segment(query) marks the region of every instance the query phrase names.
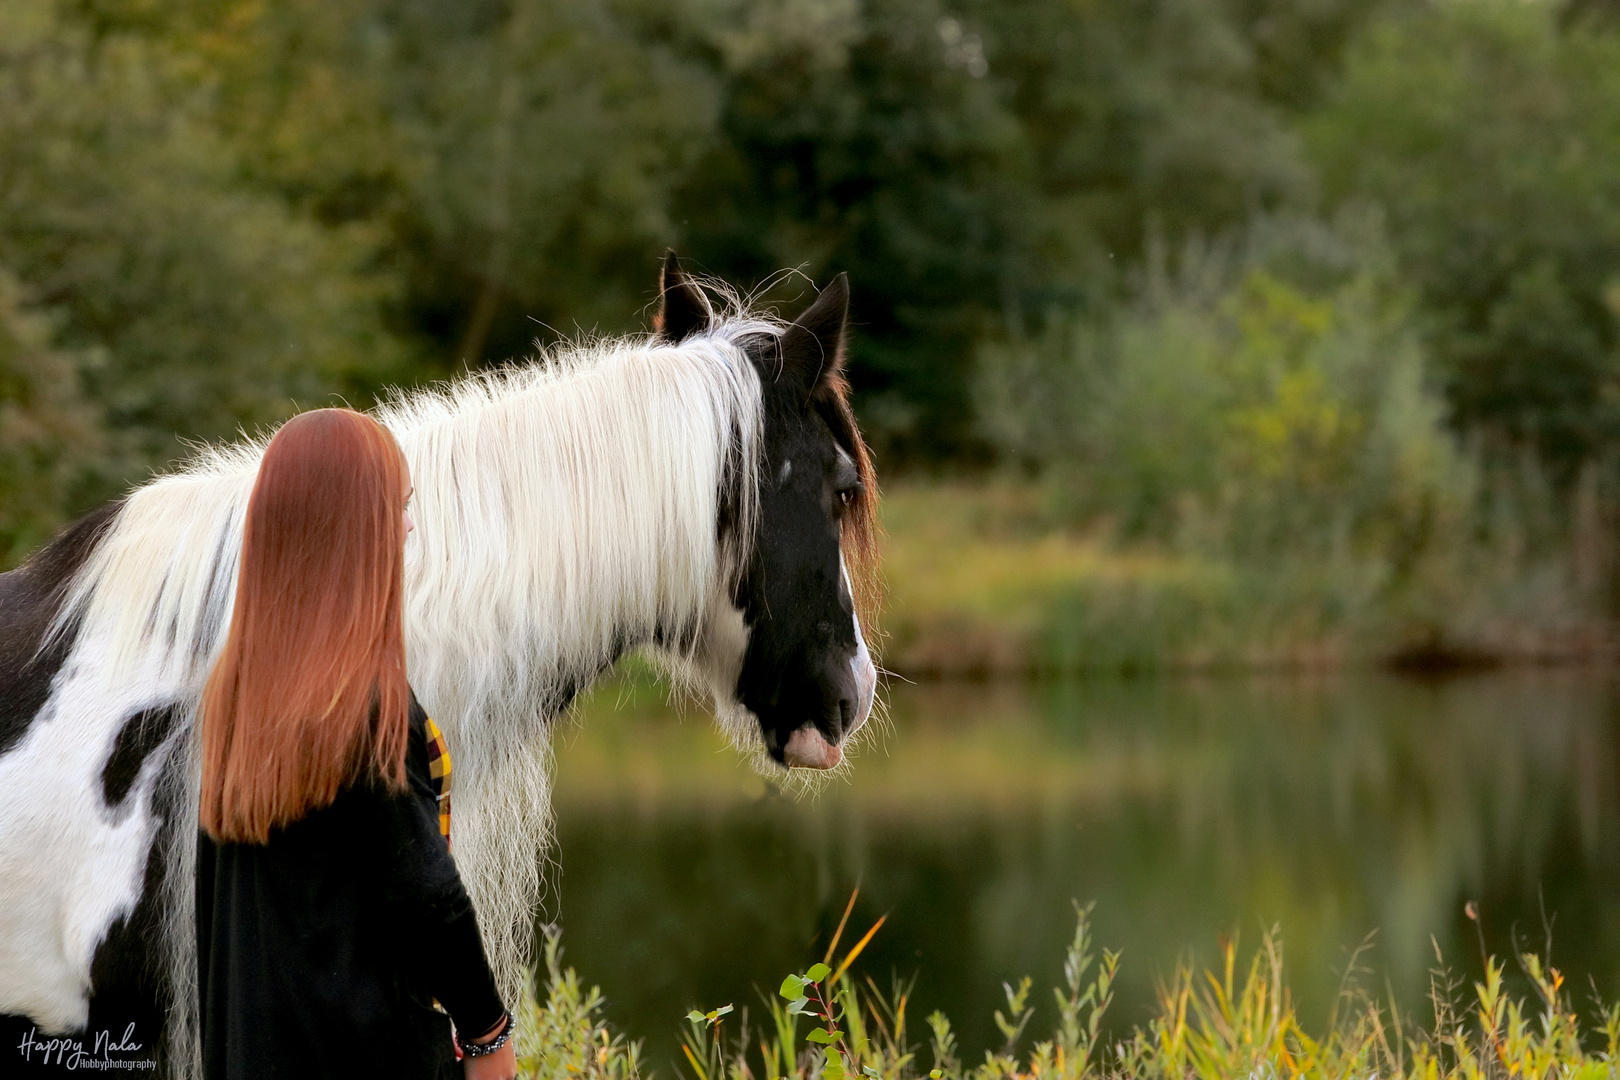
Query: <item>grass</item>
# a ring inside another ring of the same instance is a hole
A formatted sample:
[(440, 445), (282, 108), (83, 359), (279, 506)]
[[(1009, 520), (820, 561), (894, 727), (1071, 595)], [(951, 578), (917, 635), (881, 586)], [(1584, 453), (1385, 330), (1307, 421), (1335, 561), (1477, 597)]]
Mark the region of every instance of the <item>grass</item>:
[(1218, 565), (1149, 553), (1114, 552), (1097, 540), (1045, 525), (1034, 489), (945, 485), (900, 487), (885, 494), (883, 568), (887, 589), (885, 664), (905, 675), (1002, 677), (1076, 666), (1082, 655), (1094, 667), (1156, 667), (1198, 637), (1231, 588), (1230, 575)]
[(1369, 561), (1279, 558), (1254, 565), (1141, 541), (1121, 542), (1105, 520), (1088, 531), (1061, 522), (1037, 484), (994, 481), (982, 483), (901, 484), (885, 492), (883, 566), (886, 590), (882, 663), (911, 678), (976, 678), (1197, 670), (1322, 669), (1360, 663), (1414, 665), (1591, 659), (1614, 654), (1607, 621), (1586, 610), (1557, 558), (1534, 564), (1516, 549), (1451, 551), (1417, 583), (1397, 589)]
[[(843, 923), (821, 961), (788, 976), (766, 1002), (765, 1023), (750, 1025), (748, 1010), (728, 1005), (687, 1014), (683, 1050), (688, 1080), (1169, 1080), (1236, 1080), (1240, 1078), (1399, 1078), (1403, 1080), (1507, 1080), (1511, 1078), (1575, 1080), (1615, 1076), (1620, 1058), (1620, 1006), (1595, 1005), (1584, 1024), (1560, 973), (1531, 952), (1517, 958), (1532, 994), (1522, 999), (1506, 989), (1503, 962), (1487, 957), (1484, 978), (1467, 989), (1440, 961), (1431, 973), (1430, 1020), (1421, 1024), (1363, 991), (1355, 979), (1367, 973), (1352, 960), (1325, 1030), (1309, 1033), (1296, 1015), (1286, 983), (1281, 942), (1274, 931), (1244, 961), (1235, 942), (1223, 942), (1218, 969), (1197, 971), (1184, 964), (1160, 987), (1156, 1012), (1147, 1023), (1113, 1039), (1104, 1025), (1120, 963), (1119, 953), (1094, 950), (1087, 908), (1077, 908), (1077, 926), (1065, 956), (1063, 985), (1051, 988), (1059, 1023), (1045, 1038), (1030, 1038), (1032, 980), (1003, 986), (1007, 1006), (994, 1016), (1005, 1043), (974, 1063), (963, 1059), (949, 1020), (936, 1011), (920, 1029), (907, 1013), (912, 984), (898, 982), (886, 991), (855, 971), (855, 961), (882, 924), (882, 919), (835, 961)], [(527, 1003), (519, 1027), (520, 1077), (625, 1080), (647, 1077), (636, 1044), (612, 1033), (602, 1017), (602, 996), (561, 966), (558, 938), (546, 938), (547, 1001)]]
[(885, 665), (908, 677), (988, 677), (1198, 669), (1310, 668), (1339, 665), (1352, 655), (1346, 622), (1320, 602), (1314, 585), (1247, 573), (1226, 562), (1139, 545), (1109, 543), (1105, 528), (1091, 534), (1050, 522), (1036, 486), (943, 484), (902, 486), (885, 493), (883, 568), (887, 589)]

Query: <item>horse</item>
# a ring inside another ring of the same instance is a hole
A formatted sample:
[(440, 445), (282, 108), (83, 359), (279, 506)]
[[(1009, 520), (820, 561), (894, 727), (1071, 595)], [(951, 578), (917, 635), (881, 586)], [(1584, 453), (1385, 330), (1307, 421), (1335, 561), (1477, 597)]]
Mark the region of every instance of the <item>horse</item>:
[[(515, 1001), (526, 990), (550, 819), (550, 728), (574, 698), (631, 649), (653, 656), (678, 686), (707, 698), (731, 741), (767, 771), (838, 768), (875, 702), (876, 673), (861, 624), (870, 607), (877, 488), (871, 459), (854, 418), (844, 372), (849, 283), (841, 274), (791, 323), (749, 308), (732, 290), (687, 274), (672, 251), (663, 265), (652, 333), (555, 347), (522, 364), (388, 397), (372, 414), (394, 433), (412, 473), (414, 529), (406, 543), (406, 647), (410, 683), (445, 732), (455, 763), (455, 854), (504, 997)], [(162, 1075), (193, 1076), (198, 1064), (194, 883), (199, 769), (194, 732), (199, 693), (229, 625), (245, 508), (266, 438), (213, 448), (81, 519), (0, 581), (0, 1008), (27, 1056), (54, 1036), (147, 1048)]]

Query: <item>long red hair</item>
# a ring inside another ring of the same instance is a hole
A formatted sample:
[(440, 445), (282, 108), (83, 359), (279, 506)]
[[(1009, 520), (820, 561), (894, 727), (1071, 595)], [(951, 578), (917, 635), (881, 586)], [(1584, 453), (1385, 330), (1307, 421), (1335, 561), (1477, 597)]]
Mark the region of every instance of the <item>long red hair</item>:
[(207, 682), (201, 702), (201, 825), (218, 841), (264, 843), (272, 830), (327, 805), (349, 784), (377, 780), (396, 790), (404, 787), (409, 703), (402, 630), (404, 510), (409, 491), (406, 464), (392, 436), (371, 418), (348, 409), (322, 409), (295, 416), (274, 435), (263, 456), (247, 509), (236, 598), (227, 642)]

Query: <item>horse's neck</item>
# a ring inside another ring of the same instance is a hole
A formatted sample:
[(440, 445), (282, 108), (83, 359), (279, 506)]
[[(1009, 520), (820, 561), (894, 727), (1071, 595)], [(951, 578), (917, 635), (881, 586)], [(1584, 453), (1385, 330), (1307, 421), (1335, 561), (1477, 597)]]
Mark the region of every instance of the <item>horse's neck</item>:
[(716, 538), (720, 491), (736, 418), (689, 408), (668, 386), (653, 384), (638, 396), (591, 394), (565, 384), (514, 402), (496, 402), (476, 412), (401, 434), (417, 490), (416, 527), (408, 551), (408, 617), (412, 676), (421, 694), (471, 723), (528, 725), (553, 715), (627, 648), (693, 634), (722, 574)]

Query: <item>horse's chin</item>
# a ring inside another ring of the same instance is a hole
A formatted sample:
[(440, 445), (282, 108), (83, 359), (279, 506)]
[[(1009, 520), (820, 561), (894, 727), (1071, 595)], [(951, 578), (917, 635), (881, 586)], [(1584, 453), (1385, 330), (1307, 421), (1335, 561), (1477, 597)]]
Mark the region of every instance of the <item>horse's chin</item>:
[(814, 725), (808, 724), (793, 731), (783, 750), (783, 760), (788, 767), (827, 770), (835, 768), (842, 762), (843, 754), (839, 747), (828, 742)]

